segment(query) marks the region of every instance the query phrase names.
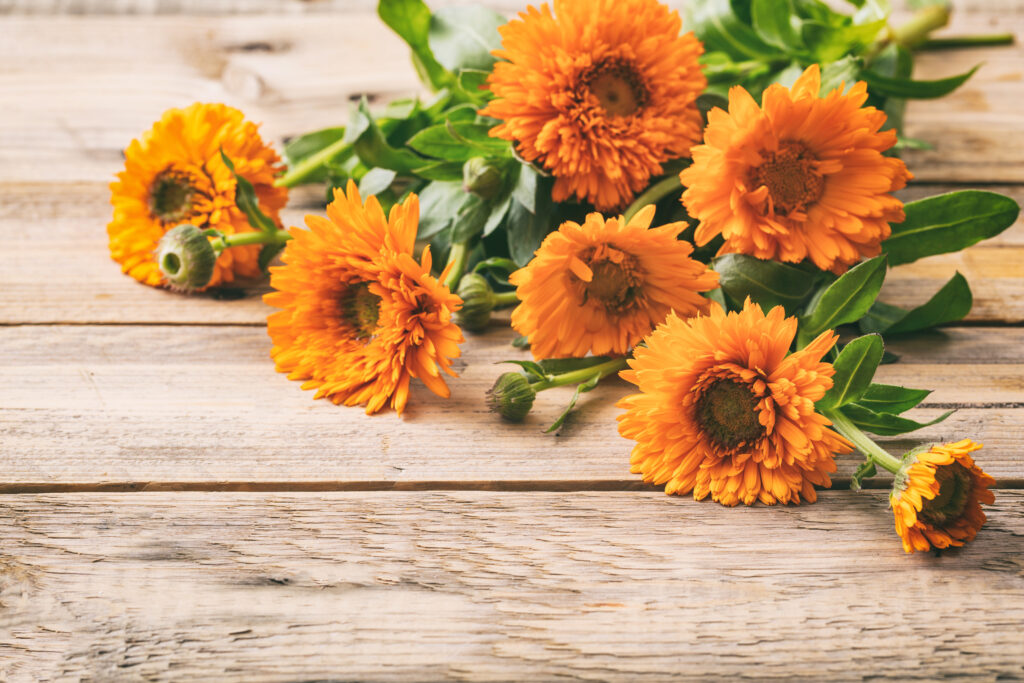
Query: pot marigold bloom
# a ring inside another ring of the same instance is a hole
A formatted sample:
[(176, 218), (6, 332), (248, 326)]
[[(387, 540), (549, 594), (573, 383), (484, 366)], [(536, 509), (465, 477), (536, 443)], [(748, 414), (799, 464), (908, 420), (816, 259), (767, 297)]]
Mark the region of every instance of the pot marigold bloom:
[(896, 130), (879, 131), (887, 116), (874, 107), (862, 107), (867, 98), (866, 83), (858, 82), (844, 95), (841, 87), (819, 98), (820, 76), (818, 65), (811, 65), (790, 89), (774, 83), (764, 91), (761, 108), (743, 87), (733, 87), (729, 93), (729, 111), (711, 110), (703, 144), (692, 148), (693, 164), (679, 175), (687, 189), (681, 198), (691, 216), (700, 220), (694, 239), (701, 246), (720, 233), (725, 241), (720, 253), (744, 253), (763, 259), (797, 262), (809, 258), (821, 269), (840, 273), (863, 258), (880, 254), (880, 243), (890, 235), (889, 223), (904, 221), (903, 203), (889, 193), (903, 188), (911, 176), (902, 160), (882, 155), (897, 142)]
[(980, 505), (994, 503), (994, 494), (989, 488), (995, 480), (975, 465), (970, 453), (983, 447), (967, 438), (955, 443), (934, 446), (924, 452), (908, 454), (895, 478), (890, 500), (894, 515), (896, 529), (907, 553), (961, 545), (973, 540), (986, 519)]
[(697, 61), (704, 48), (691, 32), (680, 36), (681, 20), (678, 14), (656, 0), (554, 0), (554, 14), (546, 3), (538, 9), (531, 7), (500, 29), (503, 48), (492, 53), (500, 58), (487, 82), (495, 97), (480, 114), (503, 120), (490, 134), (516, 143), (519, 154), (529, 161), (538, 161), (555, 176), (553, 199), (561, 202), (573, 196), (605, 211), (621, 208), (646, 187), (651, 176), (661, 174), (664, 161), (689, 155), (689, 148), (699, 140), (702, 123), (695, 101), (707, 84)]
[(284, 266), (272, 267), (270, 284), (276, 291), (264, 295), (265, 303), (283, 309), (268, 316), (268, 332), (274, 344), (271, 354), (279, 371), (289, 373), (289, 379), (304, 380), (303, 389), (317, 389), (315, 397), (349, 405), (364, 404), (369, 415), (389, 405), (401, 415), (408, 399), (411, 378), (418, 378), (437, 395), (448, 398), (449, 390), (440, 370), (452, 376), (451, 359), (459, 356), (462, 334), (451, 318), (462, 302), (432, 274), (429, 248), (418, 263), (412, 255), (419, 217), (418, 197), (413, 194), (386, 217), (374, 196), (363, 202), (351, 180), (345, 193), (335, 189), (334, 200), (327, 206), (327, 217), (306, 216), (307, 229), (291, 228), (292, 237), (283, 255)]
[(708, 310), (710, 301), (699, 293), (717, 288), (718, 274), (690, 257), (692, 244), (676, 239), (687, 225), (679, 221), (649, 230), (656, 208), (652, 204), (639, 211), (628, 223), (621, 217), (606, 219), (599, 213), (589, 213), (583, 225), (568, 221), (546, 237), (528, 265), (509, 276), (521, 302), (511, 315), (512, 327), (528, 338), (535, 358), (581, 357), (592, 351), (596, 355), (625, 355), (673, 311), (687, 317)]
[[(133, 140), (125, 151), (125, 168), (111, 186), (114, 215), (108, 229), (110, 253), (125, 273), (145, 284), (159, 287), (163, 280), (154, 253), (162, 236), (176, 226), (187, 222), (201, 229), (215, 229), (226, 235), (252, 231), (245, 214), (235, 204), (235, 177), (219, 156), (222, 149), (234, 164), (237, 173), (253, 183), (262, 211), (276, 221), (287, 200), (287, 189), (273, 186), (274, 179), (282, 168), (278, 154), (260, 139), (257, 125), (244, 119), (242, 112), (226, 105), (196, 103), (184, 109), (170, 109), (138, 140)], [(259, 244), (228, 249), (217, 260), (209, 286), (231, 282), (236, 277), (259, 277), (261, 273), (258, 263)]]
[(726, 314), (716, 303), (708, 315), (684, 320), (673, 314), (646, 339), (646, 347), (638, 347), (622, 377), (638, 386), (640, 392), (626, 397), (617, 404), (627, 411), (618, 417), (620, 435), (636, 441), (631, 458), (632, 472), (641, 473), (645, 482), (665, 485), (666, 494), (692, 494), (698, 501), (708, 496), (724, 505), (751, 504), (758, 500), (766, 504), (816, 501), (815, 484), (830, 487), (829, 473), (835, 471), (834, 454), (850, 452), (851, 444), (829, 428), (830, 420), (815, 411), (814, 405), (832, 385), (833, 366), (821, 360), (838, 338), (828, 330), (803, 349), (786, 355), (797, 330), (797, 319), (786, 316), (780, 306), (766, 314), (748, 299), (741, 312)]

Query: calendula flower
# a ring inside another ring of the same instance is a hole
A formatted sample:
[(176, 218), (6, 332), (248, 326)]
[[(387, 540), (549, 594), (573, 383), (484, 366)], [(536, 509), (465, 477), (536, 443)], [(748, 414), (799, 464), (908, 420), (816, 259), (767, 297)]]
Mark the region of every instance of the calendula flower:
[(509, 276), (521, 302), (512, 313), (512, 326), (528, 338), (535, 358), (581, 357), (592, 351), (596, 355), (625, 355), (673, 310), (685, 317), (707, 310), (711, 302), (699, 293), (717, 288), (718, 274), (690, 257), (692, 245), (676, 238), (687, 225), (680, 222), (649, 229), (656, 207), (648, 205), (627, 222), (621, 217), (605, 219), (600, 213), (590, 213), (582, 225), (569, 221), (546, 237), (528, 265)]
[(908, 454), (895, 478), (890, 500), (894, 515), (896, 529), (907, 553), (961, 545), (973, 540), (986, 519), (980, 505), (994, 503), (994, 493), (988, 488), (994, 484), (994, 479), (976, 466), (970, 454), (983, 446), (966, 439), (954, 443), (934, 446), (923, 452)]
[(631, 456), (632, 471), (643, 475), (644, 481), (665, 485), (666, 494), (684, 494), (692, 491), (695, 499), (711, 498), (725, 505), (751, 504), (758, 500), (768, 504), (817, 500), (813, 485), (830, 486), (829, 473), (835, 471), (834, 454), (849, 452), (852, 445), (829, 428), (830, 420), (815, 412), (814, 405), (832, 385), (833, 366), (821, 360), (838, 338), (828, 330), (803, 349), (788, 354), (797, 329), (797, 319), (786, 316), (780, 306), (766, 314), (748, 299), (741, 313), (726, 313), (715, 303), (709, 314), (685, 320), (672, 313), (646, 340), (621, 376), (636, 385), (640, 391), (621, 400), (618, 405), (627, 411), (618, 417), (620, 435), (636, 441)]
[[(125, 273), (145, 284), (157, 286), (163, 282), (154, 253), (162, 236), (176, 226), (187, 222), (201, 229), (214, 229), (226, 235), (254, 230), (235, 202), (235, 178), (220, 158), (221, 149), (234, 164), (237, 172), (253, 184), (262, 210), (276, 221), (287, 200), (287, 189), (273, 186), (274, 179), (282, 167), (275, 151), (261, 140), (257, 125), (244, 119), (242, 112), (222, 104), (196, 103), (184, 109), (170, 109), (138, 140), (133, 140), (125, 151), (125, 168), (111, 186), (114, 215), (108, 229), (110, 253)], [(261, 275), (258, 263), (259, 245), (232, 248), (218, 258), (209, 286), (230, 282), (236, 277), (257, 277)]]
[(790, 89), (774, 83), (763, 92), (762, 107), (739, 85), (729, 91), (729, 111), (711, 110), (703, 144), (692, 148), (693, 164), (679, 175), (687, 189), (681, 198), (691, 216), (700, 220), (695, 237), (701, 246), (720, 233), (725, 241), (720, 253), (744, 253), (763, 259), (797, 262), (809, 258), (821, 269), (840, 273), (863, 258), (880, 254), (880, 243), (890, 235), (889, 223), (904, 221), (903, 204), (889, 193), (903, 188), (911, 176), (902, 160), (882, 155), (897, 142), (896, 130), (879, 131), (887, 116), (874, 107), (862, 107), (868, 96), (865, 83), (858, 82), (844, 95), (841, 87), (819, 98), (820, 76), (818, 65), (811, 65)]
[(283, 309), (268, 316), (268, 332), (274, 344), (271, 354), (279, 371), (289, 373), (289, 379), (304, 380), (303, 389), (318, 389), (315, 398), (328, 398), (336, 404), (364, 404), (369, 415), (389, 405), (401, 414), (407, 402), (411, 378), (418, 378), (433, 392), (445, 398), (450, 394), (440, 370), (452, 376), (451, 359), (459, 356), (462, 334), (451, 318), (462, 302), (431, 274), (431, 256), (428, 248), (418, 263), (412, 255), (419, 217), (418, 197), (414, 194), (385, 215), (375, 197), (367, 198), (365, 205), (351, 180), (345, 193), (336, 188), (333, 201), (327, 206), (327, 217), (306, 216), (307, 230), (295, 228), (283, 256), (284, 266), (271, 268), (271, 285), (276, 291), (263, 296), (267, 304)]
[(481, 113), (503, 121), (490, 134), (516, 143), (517, 150), (526, 160), (539, 162), (555, 176), (553, 199), (561, 202), (573, 196), (605, 211), (623, 207), (659, 173), (665, 160), (687, 156), (690, 147), (699, 140), (702, 123), (695, 102), (706, 84), (697, 59), (704, 49), (692, 33), (682, 35), (679, 15), (656, 0), (554, 0), (554, 14), (546, 3), (538, 9), (532, 7), (501, 28), (502, 48), (493, 53), (500, 58), (487, 82), (495, 97)]

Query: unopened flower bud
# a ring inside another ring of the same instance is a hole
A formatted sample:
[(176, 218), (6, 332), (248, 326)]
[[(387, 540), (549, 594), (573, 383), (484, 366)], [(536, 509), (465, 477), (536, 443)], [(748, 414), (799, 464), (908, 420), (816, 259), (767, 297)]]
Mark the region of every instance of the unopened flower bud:
[(457, 295), (463, 300), (463, 306), (455, 315), (455, 322), (465, 329), (476, 332), (484, 330), (488, 325), (492, 311), (496, 304), (496, 297), (490, 285), (485, 277), (476, 273), (468, 273), (461, 278), (457, 290)]
[(192, 224), (182, 224), (169, 231), (161, 238), (156, 251), (156, 261), (165, 281), (172, 289), (189, 292), (198, 290), (208, 285), (213, 276), (214, 268), (218, 255), (204, 232)]
[(465, 191), (473, 193), (486, 200), (494, 198), (500, 190), (503, 182), (501, 170), (481, 157), (474, 157), (465, 162), (463, 169), (463, 184)]
[(522, 374), (517, 372), (509, 372), (501, 375), (487, 393), (487, 402), (492, 412), (496, 412), (503, 418), (509, 421), (516, 422), (522, 421), (531, 409), (537, 392), (530, 386), (529, 380)]

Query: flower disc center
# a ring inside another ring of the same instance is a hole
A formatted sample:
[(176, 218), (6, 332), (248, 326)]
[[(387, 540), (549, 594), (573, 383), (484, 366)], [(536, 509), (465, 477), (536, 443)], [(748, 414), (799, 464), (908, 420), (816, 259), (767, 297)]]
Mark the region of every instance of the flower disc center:
[(341, 299), (341, 316), (352, 328), (358, 341), (366, 341), (373, 337), (377, 329), (380, 312), (381, 297), (371, 292), (367, 283), (358, 283), (348, 288)]
[(706, 434), (717, 444), (726, 449), (756, 440), (764, 434), (764, 427), (759, 423), (757, 407), (759, 400), (746, 385), (729, 380), (719, 380), (707, 389), (696, 402), (696, 411), (697, 417)]
[(156, 176), (150, 188), (149, 205), (151, 215), (164, 223), (171, 223), (180, 222), (188, 218), (191, 212), (195, 191), (189, 174), (170, 168)]
[(800, 143), (784, 142), (776, 152), (762, 152), (763, 163), (750, 171), (750, 183), (753, 188), (767, 187), (776, 213), (786, 215), (796, 211), (804, 211), (807, 207), (820, 199), (824, 191), (824, 179), (815, 169), (816, 160), (807, 148)]
[(966, 507), (968, 496), (972, 487), (972, 479), (969, 471), (957, 461), (948, 465), (937, 467), (935, 477), (940, 487), (938, 494), (931, 500), (923, 500), (922, 509), (918, 516), (925, 522), (934, 526), (942, 526), (959, 518)]
[(641, 77), (632, 63), (622, 59), (608, 59), (598, 64), (584, 77), (583, 82), (599, 102), (601, 107), (611, 117), (619, 117), (633, 115), (647, 103), (648, 95)]
[(595, 300), (609, 310), (619, 310), (631, 306), (639, 296), (642, 281), (637, 272), (632, 257), (617, 251), (611, 251), (605, 257), (589, 262), (589, 267), (593, 275), (590, 282), (585, 283), (584, 300)]

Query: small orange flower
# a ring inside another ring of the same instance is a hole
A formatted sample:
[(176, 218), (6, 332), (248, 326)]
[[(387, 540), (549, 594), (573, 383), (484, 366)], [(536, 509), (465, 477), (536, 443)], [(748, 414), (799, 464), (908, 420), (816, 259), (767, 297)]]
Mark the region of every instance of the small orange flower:
[(263, 296), (267, 304), (284, 309), (268, 316), (268, 332), (274, 344), (271, 354), (279, 371), (289, 373), (289, 379), (304, 380), (303, 389), (317, 389), (316, 397), (348, 405), (365, 404), (368, 415), (389, 405), (401, 414), (407, 402), (411, 377), (419, 378), (434, 394), (447, 398), (449, 390), (439, 369), (454, 377), (449, 360), (459, 356), (462, 334), (451, 318), (462, 302), (431, 274), (431, 256), (428, 248), (418, 264), (412, 255), (419, 217), (418, 197), (413, 194), (386, 217), (375, 197), (369, 197), (364, 205), (354, 183), (349, 182), (346, 194), (336, 189), (326, 217), (306, 216), (307, 230), (293, 228), (283, 258), (285, 266), (271, 268), (271, 285), (276, 291)]
[(701, 246), (720, 233), (726, 241), (719, 253), (744, 253), (763, 259), (797, 262), (809, 258), (821, 269), (840, 273), (863, 258), (880, 254), (880, 243), (890, 235), (889, 223), (904, 221), (903, 204), (889, 193), (902, 188), (911, 176), (902, 160), (882, 155), (897, 142), (896, 130), (879, 131), (887, 116), (873, 107), (862, 107), (867, 98), (866, 83), (858, 82), (844, 95), (841, 87), (819, 98), (820, 76), (818, 65), (810, 66), (789, 90), (775, 83), (764, 91), (761, 108), (743, 87), (733, 87), (729, 93), (729, 111), (711, 110), (703, 144), (692, 148), (693, 164), (679, 175), (686, 188), (682, 200), (691, 216), (700, 220), (695, 241)]
[(535, 358), (582, 357), (587, 353), (625, 355), (673, 310), (686, 317), (707, 310), (711, 302), (699, 293), (717, 288), (718, 274), (690, 257), (692, 245), (676, 238), (687, 226), (681, 222), (649, 229), (656, 208), (652, 204), (639, 211), (628, 223), (621, 217), (606, 219), (599, 213), (589, 213), (583, 225), (568, 221), (547, 236), (528, 265), (512, 274), (509, 281), (516, 286), (521, 303), (512, 313), (512, 326), (528, 338)]
[(673, 314), (647, 338), (645, 347), (638, 347), (622, 377), (638, 386), (640, 392), (626, 397), (617, 404), (627, 411), (618, 417), (620, 435), (636, 441), (631, 457), (632, 471), (643, 475), (643, 481), (665, 485), (666, 494), (692, 494), (698, 501), (708, 496), (724, 505), (753, 504), (757, 499), (766, 504), (816, 501), (814, 485), (831, 486), (828, 474), (835, 471), (834, 454), (850, 452), (852, 446), (829, 428), (830, 420), (815, 412), (814, 405), (832, 385), (833, 366), (821, 360), (838, 338), (829, 330), (801, 350), (787, 354), (797, 330), (797, 319), (787, 317), (780, 306), (766, 314), (748, 299), (741, 312), (727, 314), (716, 303), (708, 315), (684, 320)]
[[(167, 231), (183, 223), (190, 223), (202, 229), (214, 229), (226, 235), (252, 231), (245, 214), (235, 204), (235, 178), (219, 156), (222, 149), (235, 166), (237, 173), (253, 184), (262, 210), (276, 222), (287, 199), (287, 189), (275, 187), (273, 182), (282, 167), (277, 153), (260, 139), (257, 125), (244, 119), (242, 112), (222, 104), (196, 103), (184, 109), (169, 109), (140, 140), (133, 140), (125, 151), (125, 169), (111, 185), (114, 214), (108, 229), (110, 253), (126, 274), (147, 285), (160, 286), (162, 278), (154, 253), (161, 238)], [(209, 286), (232, 282), (235, 277), (252, 278), (262, 275), (258, 264), (259, 244), (228, 249), (217, 260)]]
[(896, 476), (890, 498), (896, 529), (907, 553), (961, 545), (973, 540), (986, 519), (980, 505), (994, 503), (994, 493), (988, 489), (994, 484), (994, 479), (975, 465), (970, 454), (983, 446), (966, 439), (955, 443), (934, 446), (924, 452), (905, 456), (902, 467)]
[(502, 49), (493, 53), (500, 58), (488, 80), (495, 98), (480, 114), (503, 120), (490, 134), (516, 143), (518, 152), (529, 161), (538, 161), (555, 176), (553, 199), (561, 202), (573, 196), (593, 204), (600, 212), (621, 209), (661, 171), (663, 162), (688, 155), (690, 147), (699, 140), (702, 123), (695, 101), (707, 84), (697, 61), (704, 48), (691, 32), (680, 36), (681, 22), (678, 14), (656, 0), (554, 0), (554, 14), (546, 3), (538, 9), (531, 7), (499, 30), (503, 38)]

